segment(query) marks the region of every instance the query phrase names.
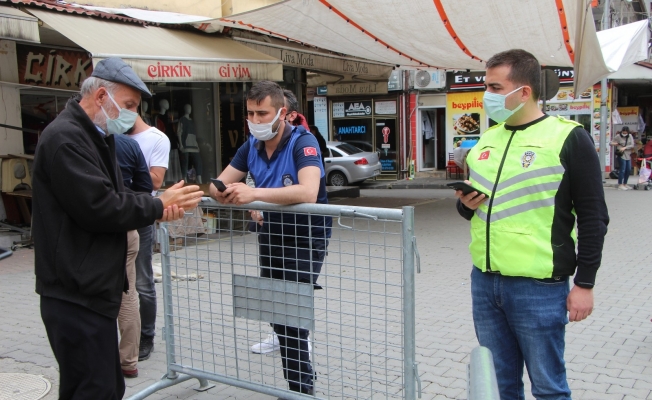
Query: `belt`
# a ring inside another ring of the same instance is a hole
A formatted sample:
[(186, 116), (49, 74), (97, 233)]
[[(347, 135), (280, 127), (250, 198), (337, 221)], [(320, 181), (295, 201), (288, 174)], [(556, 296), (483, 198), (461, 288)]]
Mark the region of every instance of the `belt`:
[[(543, 283), (557, 283), (562, 281), (563, 280), (567, 279), (568, 276), (554, 276), (556, 277), (548, 278), (532, 278), (530, 279), (535, 279)], [(503, 275), (499, 272), (501, 271), (495, 271), (491, 270), (489, 271), (485, 271), (485, 273), (495, 274), (498, 275)]]

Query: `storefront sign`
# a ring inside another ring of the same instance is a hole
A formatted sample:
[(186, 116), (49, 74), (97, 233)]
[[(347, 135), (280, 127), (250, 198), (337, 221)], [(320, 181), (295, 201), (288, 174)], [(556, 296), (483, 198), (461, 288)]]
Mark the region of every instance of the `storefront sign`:
[(314, 120), (315, 124), (326, 141), (329, 140), (328, 136), (329, 132), (328, 127), (328, 104), (327, 97), (315, 96), (313, 101), (314, 113)]
[(331, 84), (327, 85), (328, 95), (333, 96), (363, 95), (376, 94), (388, 94), (388, 83), (386, 82), (360, 83), (353, 83)]
[[(143, 81), (156, 82), (218, 82), (253, 81), (264, 80), (281, 81), (283, 78), (282, 63), (231, 63), (209, 62), (165, 61), (159, 61), (132, 59), (124, 59), (134, 70)], [(94, 64), (101, 59), (94, 58)]]
[[(460, 71), (456, 72), (448, 72), (446, 78), (446, 87), (449, 91), (472, 90), (484, 89), (485, 77), (485, 71), (472, 71), (468, 72), (464, 71)], [(555, 68), (554, 70), (559, 78), (561, 84), (572, 84), (574, 79), (574, 72), (573, 68)]]
[(379, 79), (388, 79), (394, 67), (385, 65), (372, 63), (339, 57), (325, 55), (321, 55), (315, 52), (302, 51), (298, 49), (293, 49), (285, 46), (256, 43), (256, 41), (239, 38), (234, 39), (255, 50), (281, 60), (285, 66), (293, 66), (316, 71), (333, 72), (339, 74), (354, 75), (372, 77)]
[(93, 67), (88, 53), (81, 51), (66, 50), (37, 46), (25, 45), (18, 43), (16, 47), (18, 64), (19, 83), (34, 86), (74, 90), (79, 90), (82, 81), (92, 73)]
[(362, 101), (358, 102), (344, 102), (344, 109), (345, 117), (364, 116), (369, 116), (372, 114), (371, 101)]
[(399, 91), (403, 90), (403, 71), (401, 70), (394, 70), (391, 74), (388, 81), (388, 91)]
[(317, 95), (323, 96), (327, 95), (327, 86), (318, 86), (317, 89)]
[(382, 115), (395, 115), (397, 111), (397, 105), (396, 101), (376, 101), (374, 104), (375, 114)]
[(622, 121), (622, 124), (615, 125), (615, 129), (618, 131), (622, 130), (622, 127), (628, 126), (631, 132), (638, 132), (639, 118), (639, 107), (618, 107), (617, 109)]
[(451, 93), (447, 94), (447, 108), (446, 113), (447, 117), (446, 122), (447, 142), (452, 143), (452, 147), (459, 147), (465, 140), (477, 140), (479, 136), (487, 127), (487, 123), (486, 114), (483, 105), (483, 92), (467, 92), (465, 93)]

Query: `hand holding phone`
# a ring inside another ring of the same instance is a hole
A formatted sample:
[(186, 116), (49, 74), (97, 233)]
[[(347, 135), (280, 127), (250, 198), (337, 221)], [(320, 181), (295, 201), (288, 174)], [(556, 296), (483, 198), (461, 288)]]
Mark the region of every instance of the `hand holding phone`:
[(454, 182), (447, 184), (447, 186), (455, 190), (460, 190), (465, 196), (473, 192), (477, 192), (479, 194), (478, 195), (474, 197), (474, 198), (482, 194), (483, 195), (487, 198), (489, 197), (481, 191), (474, 188), (470, 185), (464, 182), (460, 181), (461, 182)]
[(226, 186), (221, 180), (212, 178), (210, 180), (219, 192), (224, 192), (227, 188)]

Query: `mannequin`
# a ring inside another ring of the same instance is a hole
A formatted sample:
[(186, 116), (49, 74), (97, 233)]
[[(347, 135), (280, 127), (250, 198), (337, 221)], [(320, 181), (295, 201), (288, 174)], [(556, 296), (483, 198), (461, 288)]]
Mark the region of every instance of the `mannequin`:
[(151, 120), (150, 115), (148, 112), (149, 105), (146, 101), (142, 101), (141, 104), (141, 117), (146, 124), (151, 126)]
[(165, 175), (165, 183), (175, 183), (184, 178), (182, 177), (179, 159), (179, 142), (174, 130), (170, 115), (167, 111), (169, 110), (170, 106), (167, 99), (161, 99), (159, 102), (159, 112), (154, 118), (154, 126), (166, 135), (170, 141), (170, 146), (169, 165)]
[(177, 134), (179, 138), (183, 158), (182, 163), (182, 171), (184, 178), (187, 177), (188, 169), (190, 161), (191, 161), (196, 171), (197, 183), (202, 184), (202, 166), (194, 123), (190, 116), (192, 109), (191, 104), (186, 104), (184, 107), (184, 114), (179, 120), (177, 128)]

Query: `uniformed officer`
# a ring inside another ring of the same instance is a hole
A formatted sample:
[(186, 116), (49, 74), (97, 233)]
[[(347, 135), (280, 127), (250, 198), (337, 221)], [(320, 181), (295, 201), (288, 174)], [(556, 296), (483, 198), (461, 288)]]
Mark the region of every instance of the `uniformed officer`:
[[(467, 156), (471, 185), (488, 196), (472, 192), (466, 195), (457, 190), (458, 210), (463, 217), (471, 221), (472, 289), (473, 318), (478, 342), (492, 350), (501, 400), (524, 399), (523, 368), (525, 362), (532, 384), (532, 394), (539, 399), (570, 399), (564, 360), (565, 326), (569, 321), (581, 321), (591, 314), (593, 307), (593, 288), (609, 220), (604, 197), (599, 161), (592, 138), (578, 123), (543, 114), (538, 106), (541, 68), (535, 56), (522, 50), (510, 50), (495, 55), (486, 62), (486, 88), (483, 105), (489, 117), (499, 124), (485, 131)], [(569, 277), (574, 275), (574, 286), (569, 292)], [(578, 235), (573, 231), (577, 220)]]
[[(219, 177), (228, 187), (222, 194), (211, 184), (210, 195), (221, 203), (246, 204), (256, 201), (280, 204), (313, 203), (327, 204), (324, 171), (317, 141), (314, 136), (285, 122), (286, 109), (283, 92), (280, 86), (270, 81), (261, 81), (252, 86), (247, 96), (247, 120), (251, 136), (238, 150), (236, 155)], [(330, 217), (289, 213), (265, 212), (258, 236), (262, 277), (266, 277), (316, 285), (325, 255), (332, 222)], [(279, 339), (284, 371), (290, 390), (313, 395), (313, 374), (308, 347), (308, 330), (274, 323), (273, 327)], [(246, 176), (248, 171), (255, 182), (255, 188), (239, 182)]]

